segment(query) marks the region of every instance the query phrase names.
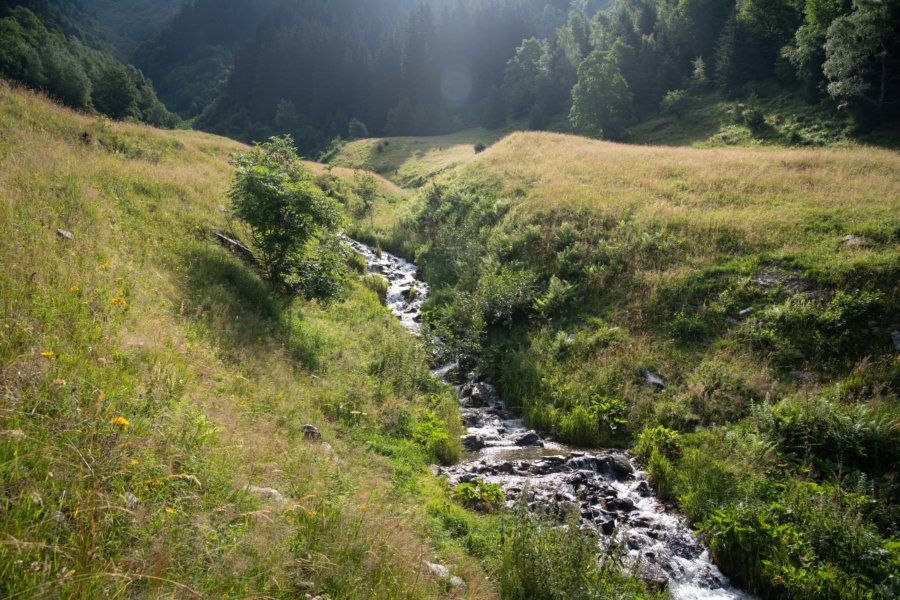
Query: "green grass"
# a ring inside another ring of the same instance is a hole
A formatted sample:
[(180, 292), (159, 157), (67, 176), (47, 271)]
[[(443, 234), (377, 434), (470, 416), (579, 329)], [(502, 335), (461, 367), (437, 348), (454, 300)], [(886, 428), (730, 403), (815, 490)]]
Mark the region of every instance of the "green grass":
[[(461, 540), (440, 536), (425, 505), (447, 496), (426, 467), (431, 461), (453, 459), (460, 426), (454, 398), (431, 378), (423, 349), (364, 286), (352, 281), (342, 301), (328, 306), (277, 297), (252, 269), (215, 243), (213, 231), (239, 229), (227, 213), (228, 155), (244, 147), (218, 137), (100, 121), (59, 108), (36, 95), (1, 85), (0, 94), (0, 349), (0, 595), (6, 597), (282, 597), (326, 593), (336, 598), (401, 598), (446, 597), (441, 585), (423, 570), (422, 559), (442, 562), (466, 580), (472, 597), (496, 597), (486, 573), (490, 563), (472, 557)], [(330, 447), (303, 438), (302, 425), (315, 424)], [(278, 489), (285, 502), (245, 490), (247, 485)], [(74, 240), (57, 235), (57, 227), (74, 233)]]

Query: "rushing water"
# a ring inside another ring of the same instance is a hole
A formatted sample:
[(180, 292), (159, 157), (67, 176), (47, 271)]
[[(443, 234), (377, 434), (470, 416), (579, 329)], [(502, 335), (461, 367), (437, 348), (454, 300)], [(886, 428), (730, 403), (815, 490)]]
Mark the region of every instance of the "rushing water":
[[(454, 485), (477, 478), (501, 485), (510, 505), (526, 493), (528, 506), (537, 511), (578, 514), (584, 523), (621, 542), (626, 548), (626, 563), (648, 579), (667, 586), (671, 596), (678, 600), (749, 599), (749, 595), (735, 588), (711, 561), (706, 547), (694, 535), (684, 519), (656, 499), (643, 471), (635, 467), (629, 454), (619, 450), (588, 451), (571, 448), (543, 437), (528, 428), (523, 420), (508, 410), (492, 385), (473, 374), (460, 378), (458, 364), (448, 364), (434, 371), (435, 376), (445, 381), (464, 381), (457, 386), (461, 415), (468, 429), (463, 441), (467, 451), (461, 462), (441, 471)], [(385, 277), (389, 283), (387, 304), (411, 333), (419, 335), (421, 307), (429, 292), (428, 285), (416, 278), (417, 266), (383, 251), (379, 256), (365, 244), (348, 240), (348, 246), (366, 258), (368, 271)], [(411, 287), (417, 291), (410, 297)]]

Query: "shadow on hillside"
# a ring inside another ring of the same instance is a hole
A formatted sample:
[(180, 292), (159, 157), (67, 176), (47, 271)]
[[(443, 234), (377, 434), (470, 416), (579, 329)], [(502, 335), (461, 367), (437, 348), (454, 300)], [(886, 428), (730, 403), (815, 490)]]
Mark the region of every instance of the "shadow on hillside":
[(321, 367), (321, 343), (317, 335), (298, 323), (289, 306), (289, 301), (278, 297), (253, 269), (225, 250), (215, 246), (198, 244), (191, 247), (183, 256), (187, 276), (183, 314), (200, 325), (207, 337), (237, 361), (243, 360), (246, 349), (256, 353), (264, 346), (274, 342), (286, 346), (293, 357), (310, 370)]

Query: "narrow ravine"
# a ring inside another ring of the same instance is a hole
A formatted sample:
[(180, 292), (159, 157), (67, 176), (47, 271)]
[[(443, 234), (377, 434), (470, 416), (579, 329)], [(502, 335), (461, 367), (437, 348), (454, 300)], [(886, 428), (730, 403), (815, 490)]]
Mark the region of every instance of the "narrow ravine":
[[(672, 598), (679, 600), (748, 599), (753, 597), (734, 587), (712, 562), (706, 547), (692, 532), (685, 518), (658, 501), (643, 471), (635, 467), (630, 454), (620, 450), (591, 450), (575, 449), (543, 437), (527, 427), (523, 419), (508, 410), (492, 385), (473, 373), (461, 377), (457, 364), (447, 364), (433, 371), (435, 376), (457, 387), (461, 415), (468, 429), (462, 441), (467, 451), (459, 464), (440, 470), (453, 485), (479, 478), (486, 482), (500, 484), (510, 506), (518, 501), (524, 492), (530, 509), (537, 511), (577, 514), (583, 523), (621, 542), (627, 548), (626, 564), (646, 579), (667, 587)], [(349, 240), (348, 245), (366, 259), (368, 271), (385, 277), (389, 283), (387, 304), (411, 333), (421, 335), (420, 312), (429, 291), (428, 285), (417, 279), (417, 266), (384, 251), (378, 256), (371, 247)], [(417, 291), (411, 299), (409, 291), (412, 287)]]

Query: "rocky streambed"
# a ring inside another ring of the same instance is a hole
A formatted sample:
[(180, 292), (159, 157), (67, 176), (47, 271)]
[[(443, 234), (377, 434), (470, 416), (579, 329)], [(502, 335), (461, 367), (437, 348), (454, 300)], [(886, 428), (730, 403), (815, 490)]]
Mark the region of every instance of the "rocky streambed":
[[(533, 511), (576, 516), (584, 526), (595, 528), (608, 539), (620, 542), (626, 549), (626, 564), (647, 579), (667, 587), (672, 598), (683, 600), (752, 598), (734, 587), (710, 560), (708, 550), (692, 532), (684, 518), (657, 500), (645, 475), (628, 453), (620, 450), (588, 450), (571, 448), (528, 429), (524, 421), (507, 408), (492, 385), (476, 374), (460, 375), (458, 365), (447, 364), (433, 372), (435, 376), (456, 386), (463, 420), (468, 430), (462, 441), (467, 452), (457, 465), (440, 469), (453, 485), (477, 479), (502, 486), (509, 506), (523, 499)], [(349, 240), (347, 245), (366, 258), (368, 271), (385, 277), (389, 282), (387, 304), (411, 333), (419, 335), (421, 306), (428, 294), (428, 285), (416, 278), (417, 266), (383, 251), (378, 256), (369, 246)]]

